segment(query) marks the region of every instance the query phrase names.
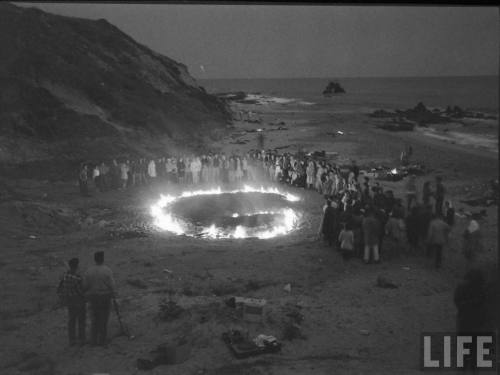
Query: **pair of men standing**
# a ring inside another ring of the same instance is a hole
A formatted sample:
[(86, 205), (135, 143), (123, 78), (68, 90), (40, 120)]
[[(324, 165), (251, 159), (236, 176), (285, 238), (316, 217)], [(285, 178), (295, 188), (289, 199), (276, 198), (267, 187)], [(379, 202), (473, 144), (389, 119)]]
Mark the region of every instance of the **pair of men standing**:
[[(107, 340), (107, 327), (111, 306), (111, 302), (115, 295), (115, 284), (112, 272), (110, 268), (104, 265), (104, 252), (100, 251), (94, 254), (95, 265), (91, 266), (85, 273), (83, 278), (79, 272), (79, 262), (78, 258), (74, 258), (69, 261), (69, 270), (64, 273), (59, 284), (58, 291), (59, 295), (67, 306), (69, 318), (68, 325), (68, 333), (70, 345), (84, 345), (86, 340), (86, 302), (89, 302), (91, 317), (91, 345), (105, 345)], [(78, 324), (78, 342), (76, 338), (76, 327)]]

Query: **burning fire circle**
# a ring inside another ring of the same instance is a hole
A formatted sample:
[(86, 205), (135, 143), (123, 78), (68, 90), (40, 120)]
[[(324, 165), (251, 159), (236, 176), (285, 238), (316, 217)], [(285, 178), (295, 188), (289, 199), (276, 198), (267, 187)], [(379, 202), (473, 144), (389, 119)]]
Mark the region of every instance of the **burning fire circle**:
[(176, 196), (164, 195), (152, 206), (150, 211), (155, 224), (159, 229), (172, 232), (178, 235), (216, 239), (233, 238), (255, 238), (266, 239), (286, 234), (297, 228), (300, 216), (292, 206), (301, 198), (286, 192), (282, 192), (275, 188), (257, 188), (246, 186), (242, 189), (224, 191), (219, 188), (211, 190), (188, 191)]

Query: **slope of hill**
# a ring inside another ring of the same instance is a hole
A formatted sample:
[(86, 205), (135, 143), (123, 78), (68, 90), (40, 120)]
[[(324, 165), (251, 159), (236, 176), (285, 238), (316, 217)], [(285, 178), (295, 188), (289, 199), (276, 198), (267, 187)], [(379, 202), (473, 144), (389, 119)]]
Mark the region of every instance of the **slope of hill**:
[(106, 148), (108, 153), (119, 152), (133, 144), (138, 145), (144, 139), (154, 140), (164, 137), (173, 142), (205, 134), (216, 128), (225, 126), (230, 120), (229, 111), (219, 99), (206, 93), (189, 74), (185, 66), (138, 43), (114, 26), (102, 19), (96, 21), (49, 14), (34, 8), (22, 8), (3, 2), (0, 6), (0, 47), (5, 53), (0, 54), (0, 159), (5, 162), (49, 158), (63, 154), (67, 157), (84, 158)]

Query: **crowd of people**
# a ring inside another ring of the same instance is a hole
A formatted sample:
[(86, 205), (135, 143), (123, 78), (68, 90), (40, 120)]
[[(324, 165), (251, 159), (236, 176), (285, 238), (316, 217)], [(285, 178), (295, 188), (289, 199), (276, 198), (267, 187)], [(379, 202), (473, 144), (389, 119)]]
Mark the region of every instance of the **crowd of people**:
[[(361, 171), (355, 161), (343, 166), (327, 161), (322, 154), (279, 154), (275, 152), (254, 151), (241, 155), (230, 155), (211, 153), (199, 156), (164, 157), (159, 159), (115, 160), (82, 166), (80, 170), (80, 190), (83, 196), (89, 196), (89, 182), (100, 192), (153, 184), (157, 182), (179, 184), (187, 187), (269, 181), (314, 191), (326, 198), (318, 233), (330, 247), (338, 249), (346, 260), (353, 257), (361, 258), (365, 263), (379, 263), (383, 257), (391, 258), (404, 252), (423, 255), (433, 258), (436, 268), (441, 267), (443, 249), (449, 241), (448, 237), (455, 220), (455, 214), (451, 201), (446, 200), (446, 190), (441, 177), (437, 176), (434, 182), (427, 179), (419, 190), (415, 174), (408, 176), (403, 197), (397, 197), (392, 190), (384, 189), (378, 181), (372, 181)], [(91, 343), (104, 345), (107, 339), (106, 327), (115, 290), (112, 272), (103, 263), (103, 253), (98, 251), (95, 255), (96, 265), (91, 267), (82, 277), (78, 271), (78, 259), (70, 259), (68, 271), (63, 275), (60, 285), (69, 313), (68, 333), (71, 344), (85, 342), (86, 304), (89, 303), (92, 320)], [(454, 299), (458, 309), (457, 328), (459, 332), (468, 329), (472, 320), (468, 311), (486, 302), (481, 293), (471, 303), (469, 296), (484, 288), (480, 273), (475, 267), (474, 261), (482, 246), (480, 225), (472, 219), (463, 233), (463, 253), (467, 261), (468, 269), (465, 283), (457, 288)], [(76, 329), (79, 325), (77, 340)]]
[[(103, 192), (112, 189), (123, 189), (162, 182), (190, 186), (232, 184), (243, 182), (268, 181), (316, 191), (326, 199), (319, 232), (328, 244), (340, 250), (345, 258), (359, 256), (367, 263), (380, 262), (382, 252), (389, 257), (405, 250), (416, 252), (417, 248), (424, 247), (427, 255), (434, 256), (436, 268), (441, 266), (443, 247), (448, 243), (448, 235), (454, 223), (455, 213), (450, 200), (445, 201), (446, 190), (441, 177), (437, 176), (433, 186), (431, 180), (425, 181), (420, 192), (417, 188), (417, 176), (408, 175), (403, 199), (395, 196), (392, 190), (385, 190), (379, 183), (360, 173), (360, 168), (354, 160), (348, 165), (338, 165), (329, 161), (321, 153), (307, 154), (296, 154), (253, 150), (243, 155), (210, 153), (203, 155), (187, 155), (149, 159), (126, 160), (96, 163), (92, 165), (83, 165), (80, 171), (80, 190), (83, 196), (89, 196), (89, 180), (94, 185), (95, 190)], [(468, 243), (478, 242), (479, 224), (474, 220), (463, 235), (466, 258), (472, 261), (476, 253)]]

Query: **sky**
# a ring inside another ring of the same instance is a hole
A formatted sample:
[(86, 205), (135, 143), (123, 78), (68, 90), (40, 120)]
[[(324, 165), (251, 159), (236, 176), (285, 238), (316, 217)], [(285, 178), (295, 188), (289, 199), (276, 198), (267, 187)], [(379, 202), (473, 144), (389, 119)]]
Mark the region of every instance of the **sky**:
[(48, 12), (70, 16), (94, 19), (104, 18), (144, 45), (186, 65), (194, 78), (271, 78), (444, 76), (499, 75), (499, 7), (368, 6), (290, 5), (124, 4), (24, 3), (16, 5), (37, 7)]

